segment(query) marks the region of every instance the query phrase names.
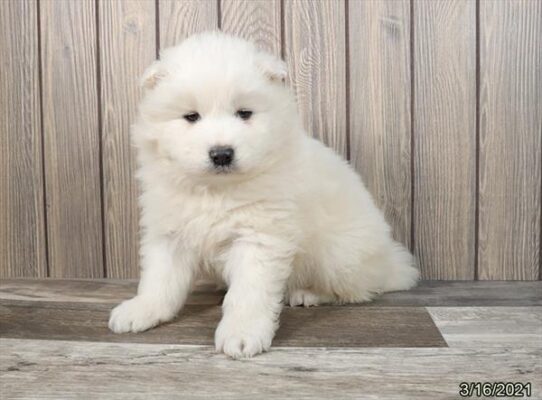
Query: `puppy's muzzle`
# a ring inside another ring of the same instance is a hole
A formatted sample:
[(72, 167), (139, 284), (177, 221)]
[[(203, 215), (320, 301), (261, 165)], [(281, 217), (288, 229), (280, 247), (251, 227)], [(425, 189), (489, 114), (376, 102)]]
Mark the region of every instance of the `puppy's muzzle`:
[(212, 162), (215, 167), (229, 167), (233, 163), (234, 157), (234, 149), (230, 147), (226, 146), (214, 146), (209, 152), (209, 156)]

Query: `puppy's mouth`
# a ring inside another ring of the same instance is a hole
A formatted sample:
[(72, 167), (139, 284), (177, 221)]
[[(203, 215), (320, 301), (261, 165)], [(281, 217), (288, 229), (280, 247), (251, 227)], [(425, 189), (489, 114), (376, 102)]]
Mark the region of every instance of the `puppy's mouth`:
[(222, 166), (212, 166), (208, 171), (216, 175), (225, 175), (230, 174), (235, 172), (237, 168), (234, 164), (230, 164), (232, 165)]

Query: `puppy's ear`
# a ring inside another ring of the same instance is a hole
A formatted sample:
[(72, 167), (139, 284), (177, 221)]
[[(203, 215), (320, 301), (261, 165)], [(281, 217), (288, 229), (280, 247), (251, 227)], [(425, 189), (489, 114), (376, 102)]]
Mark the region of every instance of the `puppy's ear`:
[(154, 88), (158, 83), (162, 79), (167, 76), (167, 72), (164, 67), (161, 61), (157, 60), (146, 69), (143, 74), (140, 80), (140, 86), (146, 90), (150, 90)]
[(259, 67), (267, 78), (273, 82), (285, 83), (288, 73), (288, 69), (286, 63), (282, 60), (270, 54), (263, 52), (259, 52), (257, 62)]

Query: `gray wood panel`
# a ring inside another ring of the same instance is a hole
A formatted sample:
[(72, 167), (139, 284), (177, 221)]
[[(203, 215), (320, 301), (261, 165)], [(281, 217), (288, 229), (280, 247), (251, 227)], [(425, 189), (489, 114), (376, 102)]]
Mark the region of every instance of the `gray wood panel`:
[(442, 1), (414, 1), (414, 121), (414, 177), (414, 250), (421, 263), (422, 277), (426, 279), (473, 279), (475, 275), (476, 147), (476, 45), (475, 31), (476, 7), (475, 1), (442, 0)]
[[(45, 280), (23, 279), (4, 279), (0, 284), (0, 300), (46, 301), (50, 302), (87, 303), (103, 303), (111, 305), (115, 305), (136, 295), (137, 291), (137, 281), (125, 279), (74, 280), (65, 280), (49, 279)], [(188, 298), (186, 304), (191, 305), (221, 305), (224, 294), (224, 290), (216, 290), (216, 286), (208, 284), (199, 284)]]
[(542, 389), (542, 350), (538, 349), (514, 349), (392, 348), (386, 349), (286, 348), (272, 347), (271, 351), (248, 361), (232, 361), (210, 347), (165, 345), (102, 343), (3, 339), (0, 343), (0, 360), (4, 394), (9, 398), (81, 399), (81, 393), (90, 398), (109, 399), (168, 399), (180, 398), (203, 399), (216, 398), (218, 392), (221, 399), (282, 399), (294, 397), (298, 399), (415, 399), (426, 400), (458, 398), (459, 383), (464, 381), (473, 382), (533, 382), (533, 395), (538, 396)]
[(105, 259), (106, 276), (114, 278), (133, 278), (139, 276), (138, 255), (138, 221), (137, 190), (134, 172), (136, 165), (134, 148), (130, 144), (130, 126), (133, 122), (140, 95), (138, 80), (146, 67), (152, 63), (156, 56), (155, 0), (123, 1), (108, 0), (99, 2), (99, 38), (101, 89), (103, 188)]
[(542, 3), (538, 0), (518, 1), (480, 1), (480, 96), (479, 241), (479, 279), (538, 279), (540, 262), (541, 198), (542, 112)]
[(520, 348), (542, 348), (542, 307), (431, 307), (427, 309), (450, 347), (479, 348), (497, 347)]
[(95, 2), (88, 0), (72, 1), (40, 1), (42, 51), (43, 107), (47, 217), (47, 224), (49, 251), (49, 271), (51, 277), (103, 277), (101, 190), (100, 179), (100, 145), (98, 112), (96, 42), (96, 23)]
[[(495, 281), (426, 281), (409, 291), (386, 293), (378, 297), (370, 303), (362, 303), (360, 307), (387, 306), (507, 306), (542, 306), (542, 282), (538, 281), (513, 282)], [(98, 280), (64, 280), (50, 279), (46, 280), (24, 279), (5, 279), (0, 282), (0, 300), (7, 300), (105, 303), (113, 305), (132, 297), (136, 294), (137, 282), (133, 280), (102, 279)], [(187, 304), (214, 305), (221, 304), (224, 292), (215, 290), (215, 285), (201, 283), (196, 286), (196, 290), (188, 297)]]
[(346, 73), (345, 2), (332, 1), (284, 0), (284, 47), (285, 59), (289, 65), (290, 82), (294, 87), (302, 120), (309, 134), (320, 139), (345, 157), (348, 155), (346, 105), (347, 96), (346, 87)]
[(260, 48), (279, 56), (281, 55), (281, 4), (280, 0), (221, 0), (221, 29), (225, 32), (239, 36), (252, 41)]
[(0, 2), (0, 190), (0, 277), (13, 276), (42, 277), (47, 276), (46, 243), (44, 217), (44, 209), (40, 96), (37, 2), (33, 0)]
[(160, 48), (164, 48), (176, 45), (183, 39), (192, 34), (205, 31), (218, 29), (218, 0), (187, 0), (183, 1), (173, 0), (158, 0), (159, 8), (159, 14)]
[(410, 2), (406, 0), (387, 0), (383, 1), (357, 1), (349, 2), (349, 98), (351, 159), (352, 163), (361, 174), (366, 185), (391, 225), (396, 239), (409, 246), (411, 241), (411, 171), (410, 58)]
[[(222, 315), (222, 308), (217, 305), (187, 305), (173, 321), (140, 334), (116, 334), (110, 331), (107, 326), (111, 306), (107, 304), (46, 302), (1, 301), (0, 306), (0, 337), (9, 338), (45, 339), (177, 344), (212, 345), (214, 341), (214, 333)], [(402, 307), (364, 308), (348, 306), (323, 306), (307, 308), (299, 307), (285, 307), (280, 318), (280, 327), (274, 340), (275, 346), (334, 347), (441, 347), (447, 345), (424, 307)]]
[(542, 282), (537, 281), (523, 282), (489, 281), (433, 281), (423, 281), (416, 287), (409, 291), (385, 293), (370, 304), (385, 306), (383, 305), (444, 306), (453, 307), (460, 306), (464, 307), (475, 306), (542, 306)]

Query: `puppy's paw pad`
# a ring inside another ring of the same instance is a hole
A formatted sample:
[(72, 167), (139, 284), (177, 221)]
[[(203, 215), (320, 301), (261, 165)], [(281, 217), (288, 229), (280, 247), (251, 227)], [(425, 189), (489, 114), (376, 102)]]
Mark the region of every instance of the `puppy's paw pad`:
[(310, 291), (303, 289), (298, 289), (289, 294), (288, 298), (288, 302), (291, 307), (299, 306), (303, 306), (307, 307), (320, 305), (321, 301), (319, 296)]
[(129, 300), (123, 302), (112, 310), (109, 321), (109, 329), (116, 333), (139, 332), (144, 331), (153, 327), (164, 321), (170, 319), (169, 313), (153, 302), (148, 299), (137, 296)]

